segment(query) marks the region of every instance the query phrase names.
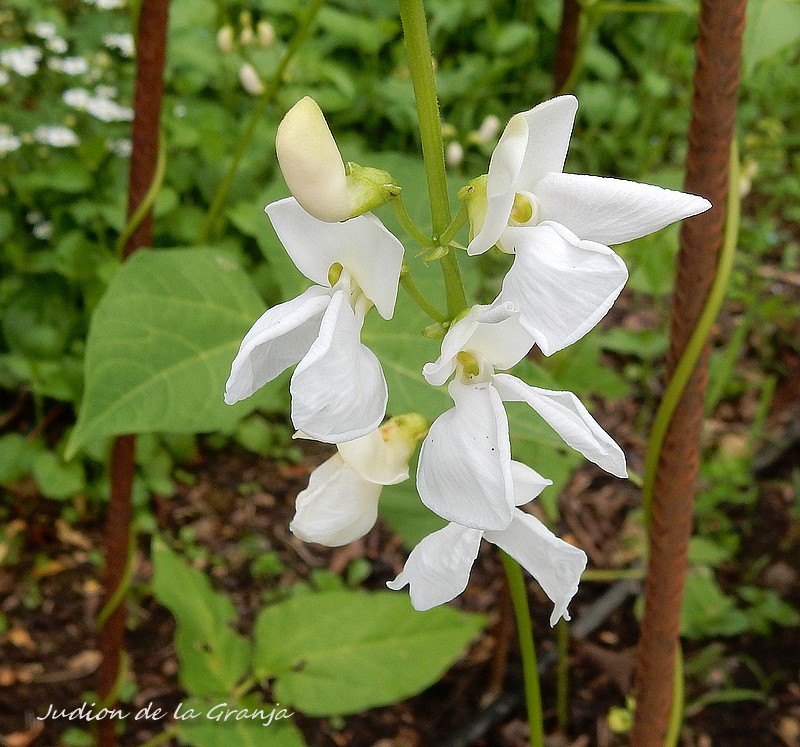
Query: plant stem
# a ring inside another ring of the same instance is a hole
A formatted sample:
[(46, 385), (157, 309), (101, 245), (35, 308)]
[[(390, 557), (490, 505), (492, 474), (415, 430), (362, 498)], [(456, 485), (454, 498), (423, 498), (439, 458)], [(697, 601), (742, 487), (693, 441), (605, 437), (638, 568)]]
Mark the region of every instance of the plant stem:
[(401, 270), (400, 281), (401, 285), (412, 300), (432, 319), (437, 322), (442, 323), (448, 321), (447, 316), (438, 311), (428, 300), (419, 289), (410, 274), (407, 265), (404, 264)]
[[(438, 244), (438, 237), (446, 232), (451, 222), (449, 199), (447, 188), (443, 145), (431, 51), (427, 30), (427, 25), (422, 0), (398, 0), (411, 77), (415, 96), (431, 211), (433, 232)], [(440, 259), (445, 285), (448, 317), (453, 319), (468, 306), (457, 258), (451, 249)]]
[(264, 90), (256, 106), (251, 113), (244, 132), (238, 142), (226, 174), (216, 192), (203, 222), (194, 241), (195, 245), (203, 244), (207, 240), (224, 205), (247, 147), (266, 108), (276, 93), (281, 82), (285, 70), (309, 32), (318, 12), (326, 0), (312, 0), (295, 33), (288, 45), (273, 76), (265, 85)]
[(453, 219), (450, 225), (439, 238), (439, 245), (440, 245), (446, 248), (455, 237), (466, 222), (468, 218), (468, 213), (465, 205), (462, 202), (456, 215)]
[(423, 247), (427, 248), (431, 248), (435, 246), (434, 240), (430, 237), (425, 235), (414, 223), (408, 214), (402, 199), (402, 194), (392, 200), (391, 203), (396, 217), (401, 226), (411, 238)]
[(569, 681), (568, 677), (569, 667), (569, 631), (566, 620), (561, 618), (556, 625), (557, 649), (557, 716), (559, 729), (562, 735), (567, 733), (568, 719)]
[(501, 549), (500, 555), (506, 575), (516, 618), (522, 662), (526, 704), (530, 733), (530, 747), (544, 747), (543, 719), (539, 679), (527, 592), (521, 566)]

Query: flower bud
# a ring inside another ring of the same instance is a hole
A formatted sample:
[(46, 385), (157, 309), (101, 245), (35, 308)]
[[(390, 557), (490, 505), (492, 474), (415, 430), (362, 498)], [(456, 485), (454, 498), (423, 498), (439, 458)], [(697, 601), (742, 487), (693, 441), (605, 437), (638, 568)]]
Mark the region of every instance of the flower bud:
[(245, 47), (253, 43), (254, 37), (253, 30), (251, 26), (245, 26), (240, 30), (239, 40), (240, 44)]
[(240, 69), (239, 74), (241, 84), (246, 92), (254, 96), (258, 96), (262, 94), (264, 90), (263, 84), (255, 68), (249, 63), (244, 63)]
[(499, 131), (502, 123), (500, 119), (495, 115), (491, 114), (484, 118), (477, 131), (472, 134), (472, 141), (479, 145), (487, 143), (494, 139)]
[(385, 203), (400, 193), (400, 187), (396, 186), (387, 172), (350, 163), (345, 167), (340, 153), (322, 112), (316, 102), (309, 97), (305, 97), (292, 107), (278, 126), (276, 138), (276, 151), (281, 170), (288, 187), (299, 204), (312, 216), (326, 222), (338, 222), (357, 216)]
[(223, 54), (226, 54), (232, 52), (234, 48), (234, 33), (233, 28), (229, 25), (225, 25), (220, 28), (217, 33), (216, 40), (218, 48)]
[(464, 156), (464, 150), (462, 144), (455, 140), (448, 144), (445, 153), (445, 159), (448, 166), (452, 168), (457, 168), (462, 163)]
[(274, 28), (271, 23), (263, 20), (257, 24), (256, 31), (259, 45), (264, 48), (270, 47), (274, 42), (276, 34)]
[(485, 219), (488, 206), (488, 201), (486, 193), (488, 174), (485, 174), (472, 180), (458, 192), (458, 198), (465, 206), (467, 210), (470, 224), (469, 239), (471, 242), (475, 235), (479, 234), (483, 226)]

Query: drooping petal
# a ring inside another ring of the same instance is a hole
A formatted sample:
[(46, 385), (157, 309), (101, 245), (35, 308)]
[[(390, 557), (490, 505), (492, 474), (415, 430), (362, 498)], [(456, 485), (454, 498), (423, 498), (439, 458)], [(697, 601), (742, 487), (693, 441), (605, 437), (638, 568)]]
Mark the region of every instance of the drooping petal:
[(232, 364), (230, 376), (226, 384), (225, 403), (232, 404), (248, 397), (287, 368), (299, 362), (306, 354), (317, 337), (323, 315), (330, 301), (330, 290), (313, 286), (296, 298), (268, 309), (255, 323), (246, 335)]
[(344, 220), (350, 212), (350, 205), (347, 189), (344, 163), (336, 143), (320, 108), (312, 98), (306, 96), (296, 103), (287, 113), (278, 126), (276, 134), (276, 151), (282, 174), (290, 191), (306, 211), (323, 221), (332, 222)]
[(472, 566), (478, 553), (482, 532), (454, 524), (449, 524), (444, 528), (425, 537), (411, 552), (403, 570), (393, 581), (386, 582), (389, 589), (398, 590), (409, 584), (411, 602), (415, 609), (423, 611), (447, 602), (462, 593), (467, 585)]
[(497, 368), (508, 369), (520, 361), (530, 350), (534, 342), (532, 338), (522, 326), (519, 320), (519, 313), (512, 303), (492, 305), (474, 305), (466, 315), (451, 326), (442, 341), (441, 354), (436, 362), (424, 364), (423, 375), (429, 383), (435, 386), (445, 383), (456, 368), (456, 357), (461, 350), (475, 353)]
[(377, 428), (384, 416), (387, 402), (387, 387), (378, 358), (360, 340), (361, 324), (350, 307), (345, 291), (336, 291), (323, 317), (317, 338), (296, 369), (291, 381), (292, 409), (291, 416), (295, 427), (317, 440), (332, 443), (354, 440)]
[(382, 429), (379, 428), (356, 440), (339, 443), (338, 448), (341, 455), (350, 468), (363, 479), (379, 485), (389, 485), (398, 483), (408, 478), (408, 460), (411, 452), (411, 448), (403, 448), (403, 444), (391, 443), (384, 439)]
[(510, 374), (495, 374), (492, 381), (504, 401), (526, 402), (551, 426), (568, 445), (605, 470), (619, 477), (627, 477), (624, 453), (609, 435), (603, 430), (573, 393), (565, 391), (552, 391), (531, 386)]
[(517, 257), (504, 280), (502, 290), (495, 303), (513, 302), (520, 311), (520, 322), (534, 339), (545, 355), (550, 355), (578, 340), (595, 326), (609, 310), (623, 288), (628, 276), (627, 268), (621, 258), (607, 247), (593, 242), (580, 240), (564, 227), (554, 223), (545, 223), (534, 227), (510, 227), (503, 233), (503, 243), (514, 248)]
[(517, 509), (510, 526), (506, 530), (485, 532), (483, 538), (499, 547), (512, 557), (533, 576), (555, 605), (549, 621), (552, 627), (562, 617), (569, 621), (568, 604), (577, 591), (580, 577), (587, 563), (587, 556), (583, 551), (558, 538), (533, 516)]
[(555, 221), (565, 226), (579, 237), (605, 244), (617, 244), (638, 238), (658, 230), (673, 222), (703, 212), (711, 207), (711, 203), (703, 197), (636, 182), (594, 176), (558, 173), (549, 173), (536, 184), (535, 192), (540, 211), (540, 220)]
[(534, 499), (548, 486), (553, 484), (551, 480), (545, 478), (528, 466), (518, 461), (512, 460), (511, 464), (515, 501), (515, 505), (519, 506), (529, 502)]
[(281, 242), (294, 263), (305, 276), (322, 286), (329, 286), (328, 272), (332, 264), (339, 263), (348, 270), (366, 296), (373, 302), (383, 318), (390, 319), (394, 310), (403, 255), (403, 246), (374, 215), (368, 213), (340, 223), (328, 223), (315, 218), (304, 210), (293, 197), (270, 203), (265, 209)]
[(424, 504), (443, 518), (468, 527), (502, 529), (510, 522), (514, 504), (508, 423), (499, 395), (490, 383), (464, 385), (455, 379), (448, 388), (456, 406), (443, 414), (433, 423), (421, 449), (417, 474), (417, 489)]
[(487, 209), (483, 225), (468, 246), (468, 254), (473, 255), (484, 252), (498, 241), (509, 220), (516, 192), (533, 189), (534, 184), (550, 171), (560, 172), (563, 168), (578, 101), (572, 96), (561, 96), (544, 102), (530, 110), (513, 116), (506, 127), (490, 160), (487, 184)]
[(298, 494), (296, 502), (296, 512), (289, 528), (297, 537), (307, 542), (314, 542), (331, 547), (341, 546), (362, 537), (374, 526), (378, 511), (378, 502), (382, 486), (363, 479), (347, 465), (341, 455), (337, 453), (314, 470), (310, 476), (308, 487)]

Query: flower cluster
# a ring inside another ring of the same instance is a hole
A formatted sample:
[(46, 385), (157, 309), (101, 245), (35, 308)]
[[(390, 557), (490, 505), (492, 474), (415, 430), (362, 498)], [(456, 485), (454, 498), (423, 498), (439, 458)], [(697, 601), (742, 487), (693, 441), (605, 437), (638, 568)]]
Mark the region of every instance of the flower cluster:
[(555, 605), (550, 623), (569, 618), (568, 607), (586, 563), (586, 553), (558, 538), (523, 507), (552, 482), (513, 458), (504, 402), (525, 402), (573, 449), (618, 478), (627, 476), (624, 454), (573, 393), (533, 387), (508, 372), (536, 346), (547, 356), (582, 338), (606, 314), (627, 281), (627, 268), (608, 245), (629, 241), (711, 207), (702, 197), (622, 180), (562, 173), (578, 100), (563, 95), (511, 118), (492, 155), (487, 174), (470, 182), (459, 194), (470, 218), (469, 256), (495, 247), (515, 257), (494, 303), (473, 306), (448, 322), (438, 359), (425, 365), (421, 374), (431, 386), (447, 386), (454, 405), (428, 426), (419, 415), (407, 414), (386, 420), (387, 388), (379, 360), (359, 339), (365, 315), (373, 305), (386, 321), (393, 317), (404, 247), (370, 211), (400, 192), (386, 173), (344, 163), (319, 106), (307, 97), (294, 106), (278, 128), (276, 143), (279, 164), (293, 196), (265, 208), (279, 237), (296, 266), (314, 285), (295, 299), (269, 309), (246, 335), (232, 366), (225, 397), (228, 404), (243, 399), (290, 366), (296, 365), (291, 381), (293, 423), (303, 436), (337, 445), (337, 453), (312, 473), (308, 488), (300, 493), (291, 530), (301, 539), (336, 546), (361, 538), (375, 523), (381, 487), (406, 479), (408, 459), (423, 436), (415, 482), (423, 504), (450, 523), (414, 547), (402, 572), (387, 585), (396, 590), (408, 585), (413, 606), (424, 610), (452, 599), (465, 590), (482, 538), (502, 548), (532, 574)]

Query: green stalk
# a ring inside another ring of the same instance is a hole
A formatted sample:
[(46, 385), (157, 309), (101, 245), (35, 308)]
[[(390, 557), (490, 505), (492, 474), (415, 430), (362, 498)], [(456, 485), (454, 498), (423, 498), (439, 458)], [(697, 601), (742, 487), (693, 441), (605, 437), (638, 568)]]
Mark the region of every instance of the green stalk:
[[(433, 232), (436, 239), (446, 232), (451, 223), (451, 215), (447, 188), (443, 145), (431, 50), (422, 0), (398, 0), (411, 77), (415, 96), (431, 211)], [(448, 317), (454, 318), (467, 307), (466, 296), (457, 259), (451, 249), (440, 260), (444, 278)]]
[(673, 696), (667, 731), (664, 743), (664, 747), (677, 747), (679, 741), (683, 719), (684, 703), (684, 678), (682, 649), (679, 642), (676, 652), (676, 657), (674, 674), (673, 679)]
[(568, 725), (569, 705), (569, 680), (568, 676), (569, 666), (569, 631), (567, 622), (562, 617), (556, 625), (557, 663), (557, 705), (556, 709), (559, 729), (562, 734), (566, 734)]
[(530, 747), (544, 747), (543, 716), (538, 671), (527, 592), (521, 566), (501, 549), (500, 556), (506, 574), (516, 619), (522, 662), (526, 704), (530, 733)]
[(272, 78), (267, 82), (256, 106), (252, 111), (245, 130), (238, 142), (226, 174), (215, 194), (208, 212), (195, 239), (195, 245), (203, 244), (208, 238), (216, 220), (224, 205), (247, 147), (264, 112), (276, 93), (288, 65), (309, 33), (318, 12), (326, 0), (312, 0), (295, 33), (291, 39)]
[(645, 466), (642, 498), (645, 526), (649, 527), (652, 502), (659, 456), (669, 424), (688, 380), (701, 353), (724, 299), (733, 266), (738, 236), (740, 215), (738, 144), (733, 140), (731, 144), (731, 151), (725, 232), (715, 279), (697, 325), (667, 387), (655, 417), (649, 440)]
[(453, 219), (450, 225), (446, 230), (439, 238), (439, 244), (442, 246), (447, 247), (455, 237), (466, 222), (468, 218), (468, 212), (465, 205), (462, 202), (456, 215)]
[(442, 323), (448, 321), (447, 316), (438, 311), (428, 300), (419, 289), (410, 274), (407, 265), (404, 264), (401, 270), (400, 283), (410, 298), (432, 319), (437, 322)]
[(411, 238), (423, 247), (428, 248), (433, 248), (435, 244), (434, 240), (430, 237), (425, 235), (414, 223), (408, 214), (401, 194), (391, 201), (392, 206), (396, 217), (401, 226)]

